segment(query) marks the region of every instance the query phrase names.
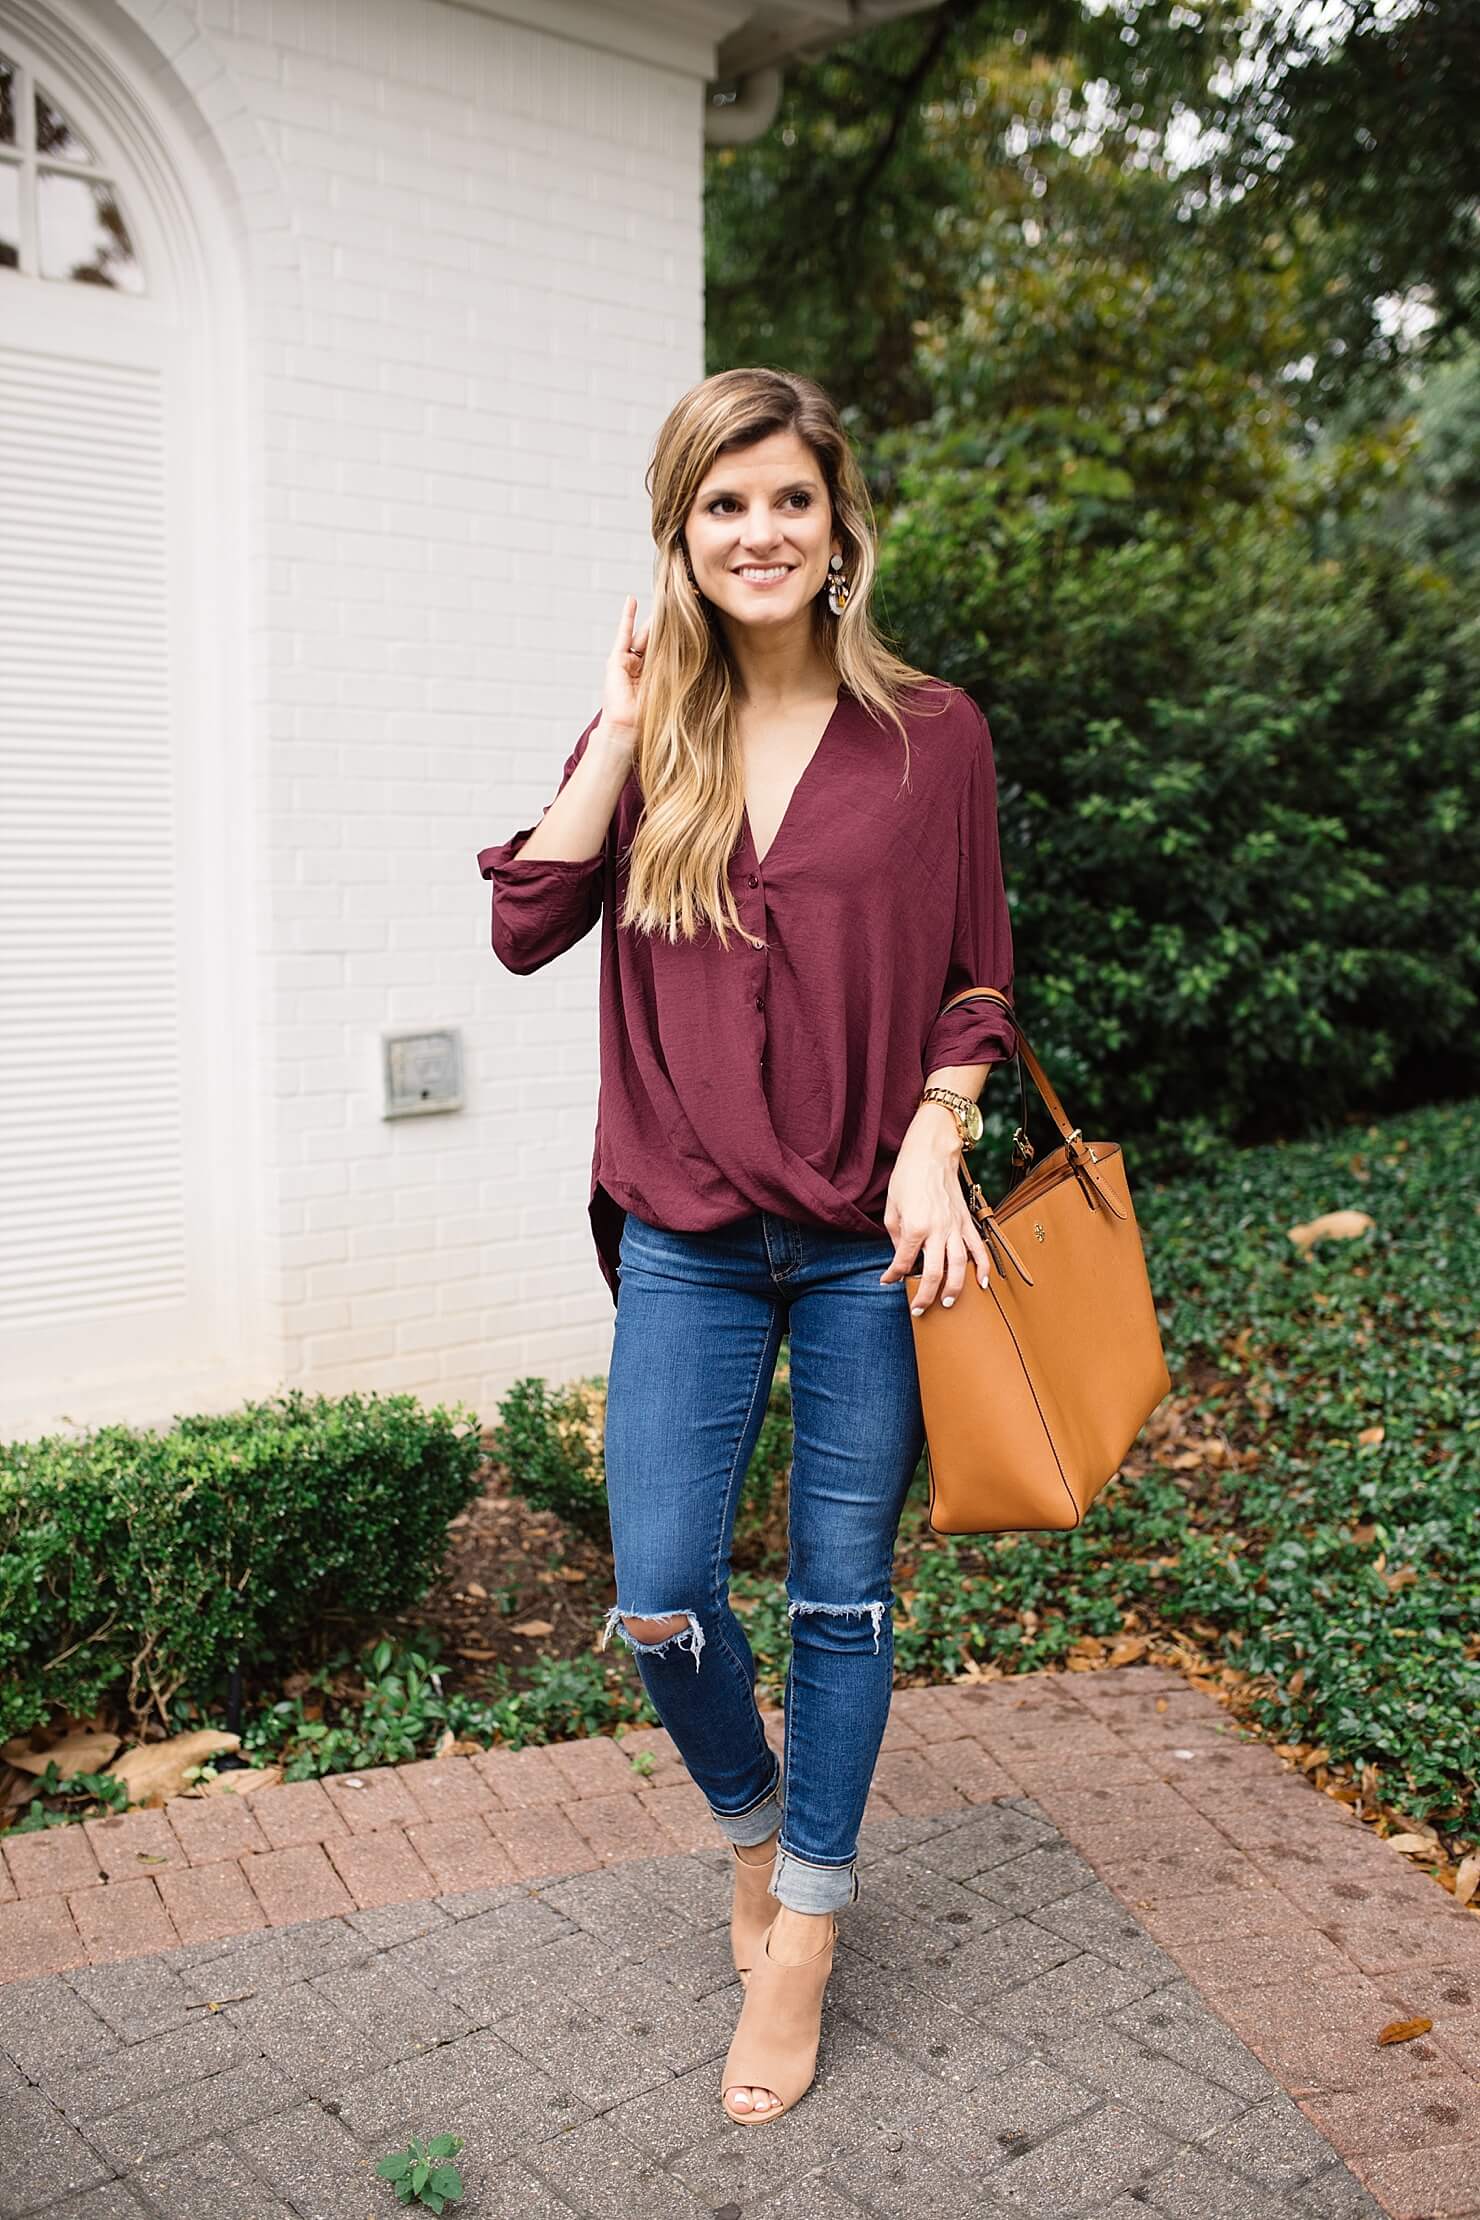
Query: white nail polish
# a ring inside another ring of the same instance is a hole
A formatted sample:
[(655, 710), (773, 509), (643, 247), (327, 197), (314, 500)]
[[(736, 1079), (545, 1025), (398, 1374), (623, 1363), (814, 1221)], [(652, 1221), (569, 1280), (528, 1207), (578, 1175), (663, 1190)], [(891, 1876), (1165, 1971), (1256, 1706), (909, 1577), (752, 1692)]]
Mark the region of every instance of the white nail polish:
[(911, 1308), (911, 1316), (918, 1316), (922, 1314), (923, 1306), (914, 1304)]
[(951, 1307), (955, 1300), (954, 1296), (947, 1295), (942, 1298), (942, 1307)]

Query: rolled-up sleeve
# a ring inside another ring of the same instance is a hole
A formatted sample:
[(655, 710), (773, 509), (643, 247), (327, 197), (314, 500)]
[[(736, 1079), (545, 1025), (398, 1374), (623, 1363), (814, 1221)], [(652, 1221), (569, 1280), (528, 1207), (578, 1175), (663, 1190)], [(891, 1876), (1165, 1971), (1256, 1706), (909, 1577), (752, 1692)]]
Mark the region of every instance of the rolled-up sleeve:
[[(972, 704), (980, 729), (980, 742), (963, 786), (958, 813), (957, 889), (953, 937), (949, 964), (938, 1007), (969, 986), (993, 986), (1012, 998), (1014, 962), (1010, 916), (1001, 863), (994, 754), (987, 720)], [(936, 1018), (927, 1033), (922, 1066), (924, 1073), (948, 1066), (992, 1063), (1012, 1056), (1016, 1029), (999, 1004), (976, 999)]]
[[(602, 912), (606, 846), (587, 859), (524, 858), (520, 852), (536, 827), (532, 825), (515, 832), (507, 841), (479, 850), (477, 860), (481, 875), (492, 884), (492, 946), (501, 963), (513, 973), (532, 973), (575, 944), (593, 927)], [(562, 790), (580, 760), (600, 715), (599, 710), (579, 737), (564, 766), (557, 793)]]

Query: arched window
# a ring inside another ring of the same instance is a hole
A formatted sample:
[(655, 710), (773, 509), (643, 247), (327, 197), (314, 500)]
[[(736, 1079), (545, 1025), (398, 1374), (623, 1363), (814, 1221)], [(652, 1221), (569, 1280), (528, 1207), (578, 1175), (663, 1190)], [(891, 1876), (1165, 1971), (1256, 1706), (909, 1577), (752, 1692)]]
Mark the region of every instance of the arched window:
[(116, 189), (85, 140), (25, 66), (0, 53), (0, 266), (45, 279), (91, 284), (139, 294), (146, 290), (143, 268), (135, 250)]

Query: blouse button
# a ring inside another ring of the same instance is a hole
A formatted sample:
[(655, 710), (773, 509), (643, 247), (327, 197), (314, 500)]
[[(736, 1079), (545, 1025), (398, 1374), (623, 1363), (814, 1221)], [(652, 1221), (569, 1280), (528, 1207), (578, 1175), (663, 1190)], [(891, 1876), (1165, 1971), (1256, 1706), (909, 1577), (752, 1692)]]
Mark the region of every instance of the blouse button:
[(755, 1006), (758, 1011), (764, 1010), (764, 998), (759, 995), (755, 997)]
[(759, 882), (757, 874), (751, 873), (748, 877), (748, 885), (753, 888), (758, 885)]

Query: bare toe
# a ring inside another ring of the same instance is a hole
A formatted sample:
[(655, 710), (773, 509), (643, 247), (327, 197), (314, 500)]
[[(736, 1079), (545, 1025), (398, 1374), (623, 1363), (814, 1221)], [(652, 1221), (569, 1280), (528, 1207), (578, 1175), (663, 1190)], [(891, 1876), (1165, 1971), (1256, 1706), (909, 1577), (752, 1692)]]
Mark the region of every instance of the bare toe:
[(772, 2091), (755, 2086), (735, 2085), (724, 2092), (725, 2107), (736, 2117), (745, 2117), (768, 2114), (779, 2109), (779, 2101)]

